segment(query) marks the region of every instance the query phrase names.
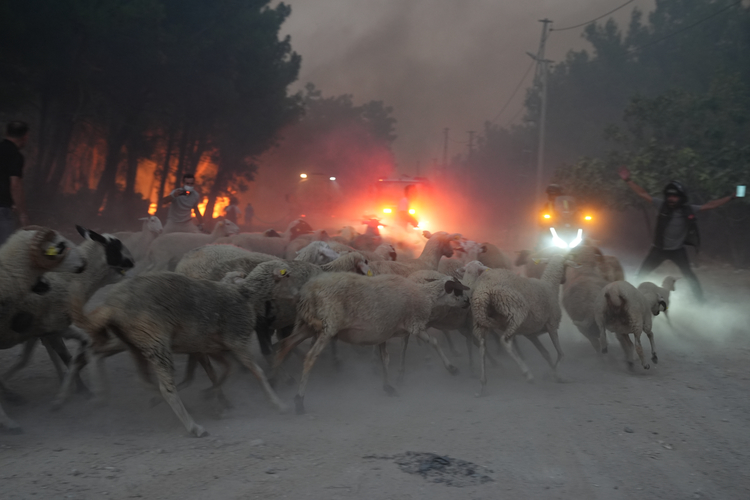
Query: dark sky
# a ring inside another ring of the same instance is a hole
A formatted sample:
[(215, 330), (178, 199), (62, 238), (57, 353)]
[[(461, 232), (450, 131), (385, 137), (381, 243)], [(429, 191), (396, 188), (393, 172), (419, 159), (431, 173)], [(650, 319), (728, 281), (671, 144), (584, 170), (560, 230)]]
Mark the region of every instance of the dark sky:
[[(539, 19), (546, 17), (554, 21), (553, 27), (562, 28), (590, 20), (621, 5), (624, 0), (285, 0), (292, 8), (292, 15), (285, 25), (283, 33), (291, 35), (293, 47), (303, 58), (298, 88), (312, 81), (327, 95), (353, 94), (357, 103), (373, 99), (381, 100), (394, 107), (398, 121), (395, 151), (401, 173), (413, 173), (417, 160), (425, 165), (442, 156), (442, 129), (449, 126), (452, 139), (449, 146), (451, 155), (466, 149), (467, 130), (481, 130), (483, 123), (496, 115), (509, 98), (531, 61), (526, 51), (537, 52), (541, 30)], [(571, 48), (582, 49), (581, 29), (551, 33), (546, 57), (559, 62)], [(647, 12), (653, 7), (654, 0), (636, 0), (612, 16), (625, 27), (631, 11), (635, 6)], [(497, 121), (502, 124), (519, 118), (525, 85)]]

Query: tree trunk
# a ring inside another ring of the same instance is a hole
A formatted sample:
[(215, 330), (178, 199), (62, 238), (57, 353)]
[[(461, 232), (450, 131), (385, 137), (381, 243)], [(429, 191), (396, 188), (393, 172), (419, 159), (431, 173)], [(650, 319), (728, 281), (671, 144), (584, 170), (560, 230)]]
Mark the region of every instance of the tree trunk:
[(59, 192), (61, 183), (67, 169), (68, 163), (69, 148), (73, 134), (73, 124), (64, 119), (62, 125), (62, 129), (57, 136), (58, 139), (53, 152), (55, 156), (51, 158), (50, 162), (54, 167), (50, 173), (46, 186), (53, 192)]
[(167, 139), (166, 148), (163, 165), (161, 171), (161, 176), (159, 186), (157, 193), (157, 208), (156, 215), (163, 220), (165, 219), (165, 210), (159, 203), (162, 198), (166, 196), (166, 192), (165, 191), (167, 182), (171, 169), (172, 150), (174, 145), (175, 127), (171, 126), (167, 133)]
[(93, 199), (96, 211), (101, 207), (107, 194), (111, 192), (115, 185), (117, 174), (121, 159), (121, 151), (125, 141), (125, 136), (122, 124), (111, 125), (109, 136), (107, 140), (107, 151), (104, 169), (97, 185)]
[(178, 156), (178, 163), (176, 176), (175, 181), (176, 186), (181, 182), (181, 176), (186, 172), (185, 167), (185, 162), (188, 143), (189, 134), (190, 132), (189, 127), (190, 126), (186, 124), (183, 130), (180, 142)]
[(133, 136), (129, 142), (127, 149), (127, 161), (126, 182), (124, 194), (125, 199), (132, 200), (135, 196), (135, 187), (138, 169), (139, 149), (139, 137)]

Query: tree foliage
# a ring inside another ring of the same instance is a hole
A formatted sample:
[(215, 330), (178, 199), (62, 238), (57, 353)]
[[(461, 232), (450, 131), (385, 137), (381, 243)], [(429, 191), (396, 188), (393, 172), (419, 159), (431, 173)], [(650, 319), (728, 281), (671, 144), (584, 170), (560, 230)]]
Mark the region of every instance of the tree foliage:
[[(297, 77), (301, 58), (292, 51), (289, 37), (279, 38), (279, 29), (291, 11), (287, 5), (264, 0), (27, 0), (22, 2), (0, 0), (0, 109), (4, 115), (21, 115), (33, 122), (36, 158), (31, 168), (32, 190), (45, 200), (54, 198), (61, 185), (77, 189), (92, 188), (91, 203), (111, 209), (136, 197), (136, 184), (143, 158), (161, 167), (149, 173), (159, 178), (145, 197), (163, 194), (182, 172), (193, 171), (202, 163), (212, 164), (204, 183), (212, 201), (240, 180), (251, 180), (256, 169), (252, 160), (275, 143), (277, 132), (300, 114), (299, 96), (289, 96), (287, 88)], [(101, 159), (95, 168), (83, 175), (88, 166), (79, 161), (89, 155)]]

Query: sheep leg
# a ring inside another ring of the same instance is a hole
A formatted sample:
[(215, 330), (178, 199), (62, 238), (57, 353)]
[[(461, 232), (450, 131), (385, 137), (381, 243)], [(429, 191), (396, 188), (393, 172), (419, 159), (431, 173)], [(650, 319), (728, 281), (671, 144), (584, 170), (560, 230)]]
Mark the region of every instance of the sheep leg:
[(486, 337), (488, 329), (475, 324), (473, 330), (474, 337), (478, 340), (479, 346), (480, 381), (480, 391), (475, 396), (484, 396), (486, 393), (486, 385), (487, 383), (485, 358), (487, 353), (486, 350)]
[(650, 365), (646, 362), (643, 350), (640, 339), (641, 335), (641, 331), (636, 331), (638, 332), (633, 332), (635, 347), (636, 352), (641, 362), (643, 368), (647, 370), (650, 369)]
[(331, 348), (333, 359), (333, 363), (334, 367), (337, 371), (341, 371), (341, 365), (342, 363), (340, 357), (338, 356), (337, 343), (337, 339), (334, 337), (331, 341)]
[[(8, 380), (17, 372), (27, 365), (33, 353), (36, 344), (37, 338), (33, 338), (24, 342), (21, 355), (18, 359), (3, 375), (3, 379)], [(56, 363), (55, 365), (56, 369), (58, 366)]]
[(159, 388), (163, 397), (183, 424), (187, 431), (197, 437), (202, 437), (208, 434), (205, 429), (196, 423), (188, 413), (179, 397), (173, 378), (173, 366), (172, 353), (163, 347), (157, 348), (143, 354), (151, 363), (159, 381)]
[(389, 372), (388, 368), (389, 364), (389, 355), (387, 350), (387, 346), (386, 341), (378, 345), (383, 369), (383, 388), (390, 397), (396, 395), (396, 391), (390, 383), (389, 380)]
[[(41, 337), (42, 342), (46, 349), (50, 358), (53, 362), (58, 373), (61, 382), (67, 373), (67, 367), (71, 364), (72, 358), (64, 342), (63, 335), (59, 333)], [(84, 394), (91, 397), (91, 391), (88, 389), (79, 376), (76, 376), (76, 382), (77, 392)]]
[(304, 414), (304, 394), (307, 383), (309, 377), (309, 373), (313, 366), (317, 358), (329, 342), (332, 337), (326, 330), (322, 335), (320, 335), (306, 356), (304, 361), (303, 370), (297, 395), (295, 397), (296, 414)]
[[(213, 367), (208, 356), (204, 354), (200, 354), (196, 356), (198, 362), (200, 363), (209, 379), (212, 383), (212, 387), (208, 388), (203, 392), (208, 396), (214, 396), (220, 404), (226, 408), (232, 408), (232, 405), (226, 397), (221, 387), (227, 375), (228, 369), (221, 378), (218, 378), (216, 372)], [(224, 358), (218, 358), (227, 364), (227, 368), (228, 368), (228, 364)]]
[(237, 339), (231, 343), (229, 347), (238, 359), (256, 378), (260, 383), (269, 400), (278, 411), (283, 413), (287, 410), (286, 406), (280, 400), (271, 386), (262, 369), (254, 360), (251, 353), (250, 336), (246, 339)]
[[(195, 372), (197, 365), (199, 361), (199, 357), (204, 356), (201, 354), (189, 354), (184, 378), (177, 386), (178, 390), (182, 390), (190, 386), (194, 380)], [(205, 365), (204, 368), (205, 371)]]
[(452, 341), (450, 334), (450, 332), (446, 330), (441, 330), (444, 336), (447, 345), (449, 350), (453, 356), (457, 357), (461, 355), (462, 354), (458, 351), (457, 351)]
[(461, 331), (462, 335), (464, 336), (470, 370), (473, 374), (474, 371), (473, 358), (472, 346), (475, 339), (472, 338), (471, 333)]
[(2, 425), (8, 433), (19, 434), (23, 432), (21, 426), (13, 420), (5, 413), (3, 408), (0, 403), (0, 425)]
[(606, 332), (606, 327), (603, 325), (597, 325), (599, 329), (600, 333), (599, 334), (599, 338), (600, 352), (604, 354), (608, 353), (608, 340)]
[(67, 401), (72, 393), (73, 382), (78, 376), (82, 368), (87, 364), (90, 353), (90, 347), (85, 347), (75, 355), (69, 365), (67, 373), (63, 379), (61, 386), (51, 405), (51, 410), (57, 410), (61, 408), (63, 404)]
[(66, 373), (68, 364), (70, 363), (71, 357), (61, 337), (55, 334), (50, 336), (41, 337), (41, 341), (47, 352), (49, 357), (52, 362), (57, 373), (60, 381), (62, 381)]
[(558, 331), (557, 327), (548, 326), (548, 334), (555, 348), (557, 355), (553, 368), (555, 370), (564, 357), (559, 340)]
[(534, 335), (527, 336), (527, 337), (537, 349), (550, 366), (551, 368), (553, 377), (558, 381), (561, 381), (556, 371), (556, 367), (557, 363), (553, 363), (549, 352), (544, 346), (538, 336)]
[(619, 341), (624, 352), (628, 368), (631, 372), (634, 368), (633, 344), (630, 339), (628, 334), (617, 334), (618, 341)]
[(645, 331), (645, 332), (649, 340), (651, 348), (651, 355), (652, 353), (651, 359), (654, 364), (658, 364), (658, 358), (655, 349), (654, 337), (653, 333), (651, 329), (649, 329)]
[(528, 382), (533, 382), (534, 378), (524, 361), (518, 355), (514, 348), (513, 343), (513, 336), (509, 337), (507, 333), (502, 336), (502, 344), (506, 351), (514, 360), (516, 362), (522, 373), (526, 378)]
[(278, 374), (282, 364), (287, 355), (299, 344), (308, 338), (313, 336), (315, 333), (312, 329), (305, 325), (295, 325), (293, 333), (281, 342), (281, 346), (276, 355), (272, 366), (271, 379), (273, 381), (277, 380)]
[(413, 332), (416, 337), (425, 341), (432, 345), (442, 360), (446, 368), (450, 374), (454, 375), (458, 374), (458, 368), (452, 364), (449, 358), (445, 355), (436, 339), (432, 336), (428, 335), (424, 329), (419, 329)]
[(405, 375), (405, 363), (406, 351), (409, 343), (410, 335), (406, 334), (403, 339), (401, 355), (399, 371), (397, 381), (400, 385), (403, 383)]

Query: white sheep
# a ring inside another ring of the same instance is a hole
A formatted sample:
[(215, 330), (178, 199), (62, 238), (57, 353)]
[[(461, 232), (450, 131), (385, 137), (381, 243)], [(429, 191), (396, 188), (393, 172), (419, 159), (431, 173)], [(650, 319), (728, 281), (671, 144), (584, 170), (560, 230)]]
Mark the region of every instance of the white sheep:
[[(473, 288), (471, 301), (473, 320), (474, 334), (479, 341), (481, 376), (480, 396), (485, 393), (486, 383), (485, 359), (487, 334), (493, 329), (501, 330), (501, 343), (507, 352), (516, 362), (528, 381), (533, 381), (533, 376), (524, 362), (514, 348), (513, 341), (516, 334), (525, 335), (537, 348), (548, 363), (556, 377), (556, 368), (563, 356), (558, 337), (558, 329), (562, 314), (559, 302), (559, 288), (565, 277), (565, 270), (568, 263), (563, 256), (557, 255), (550, 260), (541, 279), (521, 277), (507, 270), (501, 269), (476, 270), (474, 276), (467, 270), (464, 281), (469, 286)], [(557, 358), (554, 363), (549, 354), (537, 337), (547, 332), (557, 352)]]
[(597, 247), (582, 245), (571, 250), (568, 257), (576, 263), (576, 267), (569, 269), (566, 281), (563, 286), (562, 299), (563, 306), (573, 323), (581, 333), (591, 344), (595, 352), (599, 352), (599, 330), (595, 318), (596, 301), (601, 291), (608, 283), (601, 274), (601, 267), (604, 257)]
[(165, 234), (153, 241), (148, 252), (149, 271), (156, 271), (173, 270), (181, 258), (190, 250), (215, 242), (217, 239), (235, 234), (239, 231), (239, 227), (234, 223), (225, 219), (220, 219), (216, 223), (211, 234), (191, 233), (173, 233)]
[(86, 239), (77, 248), (87, 264), (83, 273), (49, 273), (44, 276), (47, 288), (43, 294), (27, 294), (19, 301), (18, 308), (31, 316), (23, 331), (10, 331), (2, 332), (4, 344), (11, 343), (14, 335), (17, 343), (24, 342), (24, 348), (21, 358), (3, 375), (6, 380), (28, 363), (38, 338), (41, 338), (49, 353), (62, 380), (64, 373), (63, 362), (66, 367), (70, 361), (70, 356), (62, 340), (71, 323), (69, 308), (71, 293), (81, 293), (85, 302), (101, 287), (121, 280), (126, 270), (134, 267), (134, 261), (128, 249), (116, 238), (111, 235), (101, 235), (76, 225), (77, 230)]
[(228, 271), (239, 271), (249, 274), (258, 264), (271, 260), (279, 260), (279, 258), (271, 255), (254, 252), (229, 244), (211, 244), (191, 250), (183, 256), (175, 268), (175, 272), (197, 279), (207, 279), (213, 281), (220, 281)]
[(293, 260), (302, 261), (320, 265), (329, 263), (339, 257), (338, 253), (331, 249), (327, 242), (323, 241), (313, 241), (301, 249), (296, 252), (296, 255)]
[(307, 283), (301, 290), (297, 318), (293, 334), (284, 341), (274, 364), (278, 367), (290, 350), (304, 340), (313, 336), (317, 339), (305, 358), (302, 376), (295, 402), (297, 413), (304, 413), (304, 395), (309, 373), (316, 359), (328, 343), (335, 338), (351, 344), (379, 346), (383, 368), (383, 387), (390, 395), (396, 392), (389, 382), (388, 371), (389, 358), (385, 343), (396, 334), (413, 335), (432, 344), (451, 373), (456, 374), (457, 370), (446, 357), (435, 340), (425, 333), (434, 307), (442, 305), (459, 305), (469, 303), (465, 295), (457, 295), (467, 287), (449, 277), (424, 284), (418, 284), (402, 276), (386, 275), (369, 278), (349, 273), (333, 273), (321, 275)]
[(452, 244), (456, 242), (460, 239), (460, 234), (450, 234), (443, 232), (431, 234), (425, 230), (424, 234), (428, 240), (421, 254), (417, 259), (394, 261), (376, 261), (370, 262), (370, 266), (375, 274), (397, 274), (406, 277), (415, 271), (424, 270), (437, 270), (442, 256), (450, 257), (454, 254)]
[[(23, 330), (32, 319), (28, 313), (19, 312), (18, 304), (38, 283), (42, 275), (47, 272), (83, 272), (86, 264), (79, 250), (69, 241), (52, 229), (36, 226), (29, 226), (16, 231), (0, 248), (0, 350), (12, 347), (18, 343), (15, 329)], [(20, 426), (7, 415), (0, 404), (0, 422), (9, 432), (20, 432)], [(0, 392), (7, 396), (13, 395), (0, 381)]]
[(596, 304), (596, 322), (600, 330), (601, 353), (606, 353), (608, 349), (606, 331), (611, 331), (615, 333), (624, 351), (629, 369), (633, 369), (634, 362), (633, 353), (633, 343), (630, 339), (631, 333), (634, 338), (635, 348), (644, 369), (649, 369), (650, 365), (646, 362), (640, 340), (641, 333), (646, 333), (650, 343), (652, 354), (651, 359), (654, 363), (658, 362), (652, 329), (652, 318), (668, 308), (667, 298), (658, 293), (654, 293), (656, 288), (646, 287), (648, 295), (642, 293), (627, 281), (616, 281), (605, 286), (598, 298)]
[(266, 233), (240, 233), (228, 238), (217, 241), (219, 243), (231, 243), (251, 251), (269, 254), (280, 258), (284, 258), (288, 244), (301, 235), (312, 233), (312, 229), (304, 219), (299, 219), (290, 223), (285, 232), (281, 235), (273, 236), (267, 236)]
[[(97, 358), (111, 353), (113, 332), (127, 344), (136, 357), (141, 375), (149, 380), (148, 365), (155, 371), (158, 379), (160, 392), (188, 431), (198, 437), (206, 435), (206, 431), (191, 418), (180, 401), (173, 378), (173, 353), (179, 353), (220, 356), (226, 351), (232, 352), (242, 364), (256, 376), (271, 402), (281, 411), (285, 408), (268, 383), (262, 369), (254, 362), (251, 352), (251, 342), (257, 314), (277, 284), (285, 284), (289, 275), (284, 263), (279, 261), (276, 265), (272, 280), (253, 279), (258, 273), (252, 274), (238, 284), (225, 284), (204, 280), (197, 280), (175, 273), (155, 273), (138, 276), (114, 285), (102, 305), (89, 315), (84, 315), (82, 302), (74, 298), (71, 309), (75, 323), (86, 331), (91, 338), (90, 357), (93, 353), (94, 368), (102, 367)], [(71, 373), (81, 369), (87, 356), (85, 351), (76, 356)], [(60, 403), (68, 392), (68, 382), (55, 404)], [(100, 369), (97, 374), (98, 381), (104, 379)], [(287, 288), (289, 294), (297, 294), (296, 290)], [(221, 381), (212, 380), (216, 386)]]
[(136, 262), (140, 262), (146, 258), (149, 246), (163, 231), (163, 227), (162, 223), (158, 217), (151, 215), (151, 216), (140, 218), (143, 222), (141, 231), (137, 232), (128, 232), (124, 231), (112, 233), (112, 236), (120, 240), (129, 251)]
[(310, 233), (300, 235), (291, 241), (290, 241), (285, 250), (284, 258), (287, 260), (294, 260), (301, 250), (313, 242), (326, 242), (331, 238), (325, 230), (317, 230)]

